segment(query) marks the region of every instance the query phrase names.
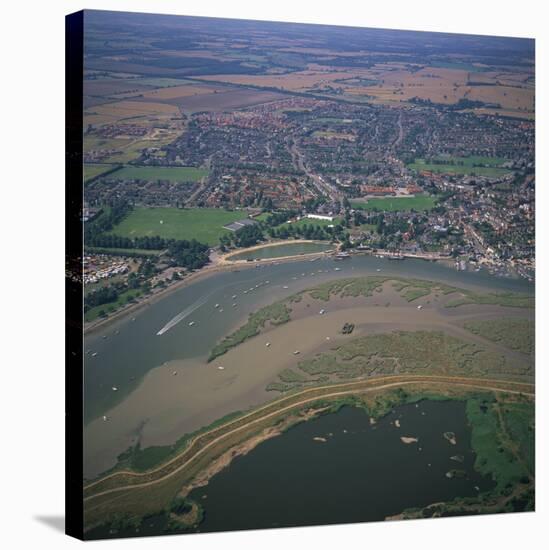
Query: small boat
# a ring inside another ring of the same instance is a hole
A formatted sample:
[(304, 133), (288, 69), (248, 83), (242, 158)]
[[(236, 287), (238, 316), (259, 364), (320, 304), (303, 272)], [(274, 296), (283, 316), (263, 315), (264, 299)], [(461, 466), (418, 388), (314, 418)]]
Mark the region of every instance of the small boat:
[(242, 293), (246, 294), (249, 292), (246, 290)]
[(108, 336), (104, 335), (103, 334), (102, 339), (106, 339), (107, 337)]
[(270, 347), (271, 343), (269, 342), (268, 341), (265, 345), (267, 346), (265, 347)]
[(108, 418), (105, 414), (102, 418), (103, 421), (108, 421)]
[(422, 305), (418, 305), (417, 308), (419, 310), (421, 310), (423, 306)]
[(219, 311), (220, 313), (223, 312), (223, 308), (220, 308)]
[(98, 352), (93, 352), (95, 353), (91, 353), (93, 354), (90, 356), (95, 357), (98, 355)]
[(220, 308), (218, 307), (220, 306), (217, 302), (214, 307), (216, 308)]
[(223, 370), (226, 368), (222, 366), (218, 366), (218, 368), (217, 366), (218, 370)]
[(238, 304), (234, 303), (233, 302), (232, 307), (237, 307), (237, 305)]
[(341, 268), (337, 267), (333, 269), (335, 270), (333, 271), (341, 271)]
[(236, 294), (235, 296), (234, 294), (232, 297), (233, 300), (237, 298)]
[(178, 375), (177, 374), (177, 371), (173, 371), (172, 374), (174, 376)]
[(134, 316), (131, 320), (132, 322), (136, 320), (136, 319)]
[(118, 391), (118, 388), (115, 386), (113, 386), (112, 389), (112, 391), (116, 391), (114, 392)]
[(288, 289), (289, 288), (286, 284), (285, 286), (284, 284), (283, 289)]
[(193, 326), (196, 324), (194, 323), (196, 322), (192, 321), (188, 323), (189, 326)]
[(381, 272), (381, 269), (379, 268), (375, 270), (378, 272)]
[(323, 315), (325, 313), (325, 309), (321, 309), (319, 312), (320, 315)]
[(300, 351), (298, 350), (296, 350), (292, 353), (295, 355), (299, 355), (300, 353)]

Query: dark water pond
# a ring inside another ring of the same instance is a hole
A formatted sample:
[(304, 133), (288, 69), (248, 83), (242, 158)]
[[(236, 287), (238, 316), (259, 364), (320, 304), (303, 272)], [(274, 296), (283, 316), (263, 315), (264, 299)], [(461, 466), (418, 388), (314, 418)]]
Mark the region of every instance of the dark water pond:
[[(364, 410), (346, 406), (339, 411), (296, 426), (280, 436), (264, 442), (246, 456), (236, 458), (230, 466), (212, 478), (207, 486), (193, 491), (189, 497), (202, 504), (206, 515), (198, 531), (203, 532), (373, 521), (379, 521), (410, 507), (421, 507), (435, 502), (448, 501), (458, 497), (473, 496), (494, 486), (494, 481), (473, 470), (475, 455), (471, 448), (471, 430), (462, 401), (427, 401), (400, 406), (373, 425)], [(115, 536), (129, 536), (162, 533), (166, 523), (164, 516), (147, 519), (138, 533), (133, 528), (120, 531)], [(94, 530), (93, 537), (114, 536), (104, 530)], [(455, 436), (455, 446), (444, 436), (445, 432)], [(400, 437), (416, 438), (418, 442), (404, 443)], [(447, 472), (460, 470), (460, 475), (448, 477)]]

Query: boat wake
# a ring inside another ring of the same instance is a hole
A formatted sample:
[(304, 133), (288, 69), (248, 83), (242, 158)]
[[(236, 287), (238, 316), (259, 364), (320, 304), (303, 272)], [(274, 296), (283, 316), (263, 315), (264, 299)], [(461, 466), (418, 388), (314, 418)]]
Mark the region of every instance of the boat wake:
[(209, 295), (200, 299), (192, 304), (170, 320), (157, 333), (158, 336), (161, 336), (191, 314), (200, 307), (206, 303), (209, 298)]

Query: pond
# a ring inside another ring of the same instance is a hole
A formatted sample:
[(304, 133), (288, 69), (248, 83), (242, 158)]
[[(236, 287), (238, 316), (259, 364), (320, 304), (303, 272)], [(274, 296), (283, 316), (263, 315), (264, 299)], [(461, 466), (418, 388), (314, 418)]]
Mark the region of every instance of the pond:
[(302, 242), (260, 247), (251, 251), (233, 254), (228, 258), (230, 261), (264, 259), (279, 258), (287, 256), (292, 256), (326, 252), (333, 249), (333, 245), (329, 243), (313, 242)]
[(235, 459), (231, 465), (211, 479), (209, 485), (191, 492), (190, 498), (200, 502), (206, 512), (200, 528), (201, 532), (371, 521), (379, 521), (411, 507), (422, 507), (435, 502), (448, 501), (458, 497), (473, 496), (494, 486), (494, 482), (473, 470), (475, 455), (471, 447), (471, 429), (467, 421), (464, 401), (426, 401), (400, 406), (373, 425), (364, 409), (345, 407), (335, 414), (329, 414), (296, 426), (280, 436), (264, 442), (247, 455)]
[[(248, 454), (237, 458), (226, 468), (212, 478), (208, 485), (194, 490), (189, 496), (204, 508), (204, 519), (197, 530), (201, 532), (379, 521), (413, 507), (422, 507), (432, 503), (474, 496), (496, 486), (491, 478), (480, 475), (474, 468), (475, 454), (471, 447), (471, 429), (466, 415), (465, 401), (451, 400), (423, 400), (417, 403), (399, 406), (373, 424), (363, 409), (345, 406), (336, 413), (328, 414), (298, 425), (279, 436), (262, 443)], [(139, 528), (129, 527), (118, 530), (102, 527), (89, 532), (86, 538), (123, 537), (166, 534), (166, 515), (157, 515), (145, 519)]]

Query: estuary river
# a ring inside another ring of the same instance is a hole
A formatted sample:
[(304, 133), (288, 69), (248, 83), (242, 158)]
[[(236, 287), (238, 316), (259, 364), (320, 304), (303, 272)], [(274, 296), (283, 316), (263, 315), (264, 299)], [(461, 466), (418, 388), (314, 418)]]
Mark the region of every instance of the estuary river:
[[(391, 275), (443, 281), (466, 288), (534, 292), (534, 285), (525, 280), (495, 277), (484, 271), (476, 272), (457, 271), (441, 264), (417, 260), (393, 261), (367, 256), (357, 256), (352, 259), (338, 262), (329, 257), (314, 261), (307, 260), (242, 268), (218, 273), (174, 292), (135, 313), (85, 337), (86, 352), (84, 393), (86, 422), (103, 414), (130, 393), (148, 371), (170, 360), (195, 358), (206, 356), (215, 342), (246, 320), (248, 314), (267, 304), (324, 281), (340, 278), (370, 275)], [(158, 335), (170, 323), (168, 330)]]
[[(94, 477), (115, 463), (116, 456), (139, 438), (143, 426), (147, 423), (148, 437), (163, 444), (174, 441), (183, 434), (178, 432), (177, 418), (190, 419), (189, 414), (197, 415), (198, 404), (192, 406), (193, 413), (188, 412), (190, 405), (172, 396), (173, 408), (155, 416), (155, 422), (150, 424), (148, 414), (161, 402), (171, 380), (185, 385), (201, 384), (200, 380), (215, 376), (202, 371), (208, 353), (219, 339), (242, 324), (250, 313), (267, 304), (319, 283), (337, 278), (371, 275), (387, 275), (443, 281), (458, 286), (480, 290), (508, 290), (534, 293), (534, 285), (522, 279), (498, 278), (483, 272), (459, 272), (442, 264), (417, 260), (393, 261), (367, 256), (356, 256), (349, 260), (335, 261), (331, 256), (313, 261), (306, 259), (291, 262), (248, 265), (217, 273), (174, 291), (165, 297), (85, 337), (86, 360), (84, 369), (85, 433), (85, 477)], [(169, 369), (167, 382), (153, 379), (151, 388), (132, 403), (132, 411), (121, 412), (109, 422), (101, 422), (102, 414), (111, 420), (111, 412), (139, 387), (145, 376), (158, 367)], [(221, 395), (220, 382), (214, 381), (200, 392), (205, 403)], [(196, 416), (192, 423), (202, 426), (216, 419)], [(222, 414), (242, 409), (236, 397), (229, 405), (235, 407)], [(168, 432), (162, 415), (170, 415), (171, 427)], [(251, 396), (243, 406), (249, 406), (258, 401)], [(172, 365), (179, 376), (171, 378)], [(125, 426), (126, 416), (133, 424)], [(183, 376), (187, 369), (188, 379)]]

